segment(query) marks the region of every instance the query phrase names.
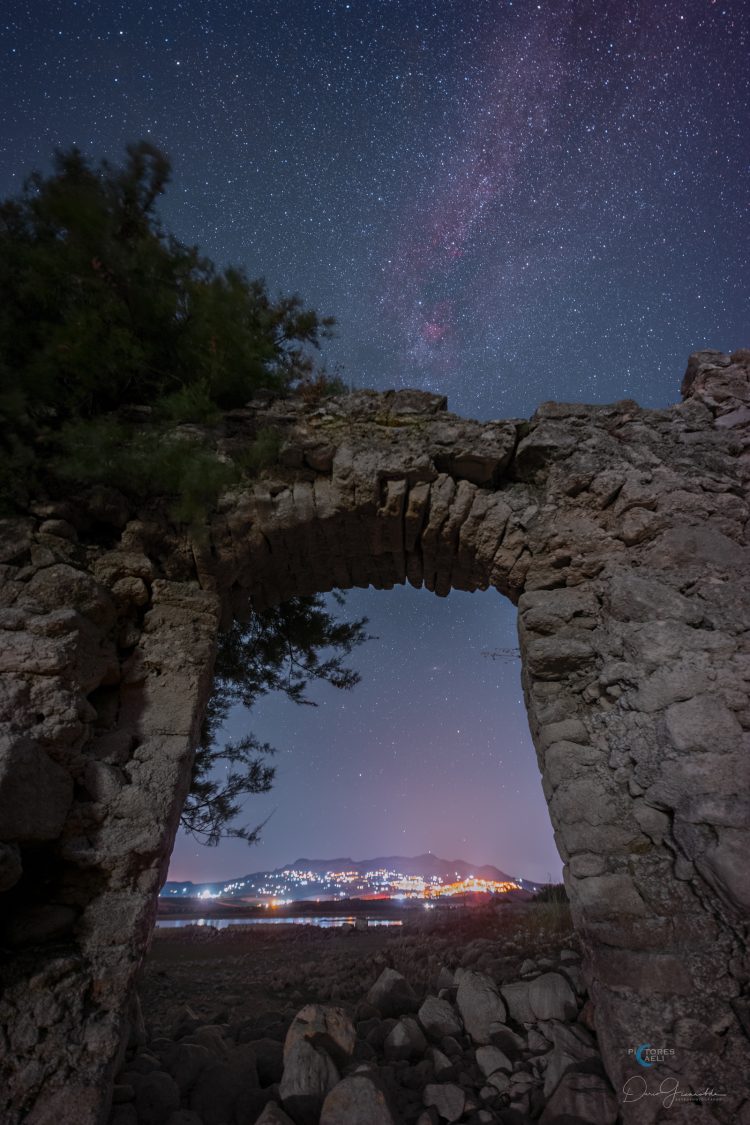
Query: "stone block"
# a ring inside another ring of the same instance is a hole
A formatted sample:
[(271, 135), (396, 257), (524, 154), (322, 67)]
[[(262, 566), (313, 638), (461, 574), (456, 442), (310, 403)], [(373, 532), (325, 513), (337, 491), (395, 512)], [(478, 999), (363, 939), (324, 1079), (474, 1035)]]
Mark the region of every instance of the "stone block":
[(560, 633), (549, 637), (536, 637), (526, 642), (522, 649), (525, 664), (530, 674), (544, 680), (558, 680), (589, 665), (595, 656), (594, 647), (589, 637), (583, 634), (575, 635)]
[(591, 769), (602, 762), (602, 752), (595, 747), (582, 745), (570, 742), (556, 742), (549, 746), (544, 754), (544, 769), (546, 778), (554, 789), (566, 781), (584, 778), (590, 773)]
[(0, 829), (4, 840), (19, 843), (33, 843), (54, 839), (59, 836), (72, 803), (73, 795), (73, 781), (68, 772), (49, 757), (39, 746), (26, 738), (10, 738), (6, 736), (0, 739)]
[(572, 885), (572, 892), (576, 900), (587, 916), (593, 919), (627, 916), (641, 917), (647, 914), (647, 906), (629, 876), (625, 874), (606, 874), (577, 880)]
[(706, 567), (720, 574), (728, 574), (734, 572), (747, 573), (750, 556), (749, 550), (718, 530), (704, 525), (670, 528), (661, 534), (646, 554), (644, 562), (651, 567), (669, 569), (675, 572), (705, 576)]
[(75, 609), (104, 630), (111, 628), (116, 618), (116, 609), (108, 592), (91, 574), (63, 563), (58, 563), (40, 570), (31, 577), (18, 601), (19, 606), (27, 606), (36, 609), (55, 610), (62, 606)]
[(619, 621), (648, 622), (659, 620), (672, 620), (694, 625), (699, 624), (703, 616), (703, 610), (701, 606), (681, 594), (672, 586), (655, 578), (648, 578), (630, 573), (617, 572), (609, 581), (606, 593), (610, 614)]
[(618, 990), (626, 990), (632, 994), (646, 998), (670, 996), (690, 996), (694, 994), (694, 985), (683, 955), (650, 951), (641, 952), (626, 949), (602, 948), (596, 964), (596, 977), (605, 985)]
[(688, 700), (671, 705), (665, 712), (666, 730), (672, 744), (679, 751), (708, 751), (731, 754), (738, 753), (741, 747), (742, 727), (733, 713), (716, 694), (705, 693)]

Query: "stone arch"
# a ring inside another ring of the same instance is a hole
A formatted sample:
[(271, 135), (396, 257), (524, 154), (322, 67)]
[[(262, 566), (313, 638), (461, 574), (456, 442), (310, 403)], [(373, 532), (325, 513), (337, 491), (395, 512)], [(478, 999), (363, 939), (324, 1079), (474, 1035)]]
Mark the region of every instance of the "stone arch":
[[(4, 940), (10, 949), (0, 1007), (7, 1040), (0, 1103), (7, 1121), (96, 1122), (106, 1112), (108, 1083), (118, 1063), (134, 978), (146, 947), (189, 778), (192, 753), (210, 687), (216, 636), (221, 624), (293, 595), (356, 586), (424, 585), (438, 594), (492, 587), (518, 604), (525, 699), (545, 791), (580, 937), (605, 1065), (616, 1090), (633, 1070), (627, 1050), (644, 1041), (675, 1050), (659, 1072), (693, 1089), (712, 1087), (728, 1097), (703, 1108), (704, 1120), (737, 1121), (747, 1072), (750, 999), (746, 990), (748, 711), (750, 600), (747, 560), (750, 402), (750, 352), (691, 356), (680, 405), (654, 412), (627, 401), (604, 407), (545, 403), (529, 421), (470, 422), (446, 413), (444, 398), (417, 392), (359, 393), (314, 405), (278, 400), (231, 413), (213, 435), (221, 455), (241, 451), (261, 428), (272, 426), (282, 437), (279, 465), (250, 487), (224, 496), (202, 535), (184, 535), (155, 511), (131, 512), (122, 498), (101, 488), (65, 505), (37, 505), (26, 520), (5, 523), (2, 544), (4, 739), (0, 770), (0, 877), (5, 909)], [(624, 1106), (623, 1121), (658, 1121), (660, 1105)]]

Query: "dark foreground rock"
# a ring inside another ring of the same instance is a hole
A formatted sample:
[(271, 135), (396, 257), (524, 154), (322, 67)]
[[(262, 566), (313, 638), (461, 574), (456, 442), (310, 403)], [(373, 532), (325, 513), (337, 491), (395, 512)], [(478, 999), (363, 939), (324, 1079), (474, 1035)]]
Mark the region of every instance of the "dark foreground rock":
[[(145, 1045), (134, 1049), (117, 1081), (117, 1100), (109, 1125), (373, 1125), (522, 1125), (539, 1120), (544, 1125), (614, 1125), (619, 1104), (606, 1077), (591, 1021), (591, 1003), (581, 983), (579, 951), (540, 937), (544, 956), (523, 959), (513, 938), (476, 939), (463, 943), (427, 935), (419, 939), (401, 935), (360, 961), (360, 988), (341, 989), (347, 998), (340, 1004), (313, 1002), (235, 1019), (201, 1021), (192, 1008), (183, 1004), (167, 1011)], [(317, 991), (327, 993), (349, 978), (345, 960), (320, 955), (302, 963)], [(298, 932), (288, 939), (304, 949)], [(240, 987), (240, 972), (228, 986)], [(383, 956), (393, 963), (380, 968)]]

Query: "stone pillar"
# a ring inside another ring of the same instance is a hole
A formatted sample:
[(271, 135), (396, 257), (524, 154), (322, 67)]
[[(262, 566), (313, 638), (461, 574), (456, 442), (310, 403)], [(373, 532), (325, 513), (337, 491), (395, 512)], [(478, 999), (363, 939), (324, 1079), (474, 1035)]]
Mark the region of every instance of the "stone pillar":
[[(574, 502), (558, 497), (538, 539), (548, 544), (550, 534), (572, 562), (586, 542), (597, 574), (570, 587), (533, 589), (550, 581), (546, 554), (530, 567), (518, 610), (529, 718), (576, 925), (587, 951), (587, 968), (603, 1059), (629, 1125), (666, 1121), (750, 1121), (745, 1076), (750, 1072), (747, 924), (750, 901), (750, 706), (750, 561), (747, 543), (747, 436), (726, 441), (728, 424), (748, 424), (748, 368), (723, 356), (723, 365), (700, 364), (703, 395), (676, 409), (668, 432), (657, 423), (658, 443), (637, 432), (648, 414), (638, 410), (626, 464), (598, 463), (588, 450), (550, 472), (544, 487), (553, 491), (578, 476)], [(665, 1107), (663, 1097), (646, 1096), (627, 1103), (623, 1090), (627, 1083), (631, 1098), (676, 1082), (682, 1091), (712, 1090), (723, 1097)], [(640, 1068), (632, 1053), (643, 1042), (667, 1052), (653, 1068)]]
[(0, 1119), (8, 1125), (97, 1125), (107, 1119), (111, 1082), (123, 1043), (133, 982), (152, 933), (157, 895), (164, 878), (189, 780), (193, 749), (210, 687), (218, 616), (218, 599), (192, 584), (153, 580), (150, 559), (122, 551), (96, 552), (93, 562), (86, 560), (72, 526), (55, 519), (33, 533), (31, 524), (5, 525), (0, 654), (3, 684), (0, 760), (0, 861), (3, 959), (0, 1002)]

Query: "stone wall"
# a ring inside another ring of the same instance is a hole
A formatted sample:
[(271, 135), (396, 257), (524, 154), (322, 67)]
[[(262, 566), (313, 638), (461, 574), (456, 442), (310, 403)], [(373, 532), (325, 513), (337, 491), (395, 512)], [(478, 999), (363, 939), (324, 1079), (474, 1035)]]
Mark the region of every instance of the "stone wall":
[[(683, 1088), (724, 1092), (720, 1102), (671, 1108), (670, 1121), (743, 1121), (750, 1015), (747, 986), (749, 646), (748, 481), (750, 474), (750, 352), (691, 356), (679, 406), (650, 412), (629, 401), (602, 407), (547, 403), (528, 421), (470, 422), (446, 413), (444, 399), (416, 392), (362, 392), (316, 405), (284, 400), (233, 412), (211, 433), (221, 454), (243, 450), (261, 428), (272, 426), (283, 434), (279, 465), (248, 487), (225, 495), (203, 534), (186, 535), (157, 507), (136, 513), (119, 495), (100, 488), (64, 503), (44, 504), (2, 527), (0, 597), (3, 743), (0, 752), (0, 875), (5, 960), (0, 1008), (0, 1115), (3, 1121), (87, 1125), (106, 1115), (109, 1083), (123, 1044), (133, 983), (147, 943), (190, 773), (192, 753), (210, 687), (217, 630), (232, 619), (291, 596), (353, 586), (424, 585), (438, 594), (493, 587), (517, 602), (526, 705), (577, 927), (583, 939), (600, 1043), (616, 1091), (635, 1069), (628, 1051), (642, 1042), (675, 1050), (658, 1075), (675, 1074)], [(660, 1099), (650, 1098), (622, 1110), (625, 1122), (659, 1121)]]

